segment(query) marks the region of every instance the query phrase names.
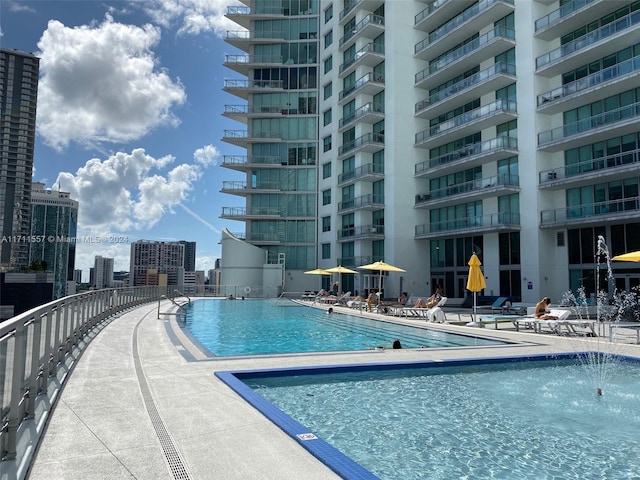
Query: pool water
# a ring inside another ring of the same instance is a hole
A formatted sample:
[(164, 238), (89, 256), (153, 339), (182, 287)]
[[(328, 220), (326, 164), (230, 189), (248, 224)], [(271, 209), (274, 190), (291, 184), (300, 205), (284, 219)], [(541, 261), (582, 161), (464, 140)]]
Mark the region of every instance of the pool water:
[(637, 478), (640, 470), (640, 370), (637, 365), (621, 362), (612, 369), (603, 396), (596, 396), (593, 383), (585, 370), (587, 366), (574, 361), (522, 361), (516, 364), (472, 365), (451, 367), (434, 364), (373, 370), (371, 366), (344, 373), (314, 373), (300, 369), (288, 374), (282, 372), (240, 376), (243, 382), (313, 433), (352, 459), (380, 479), (578, 479), (593, 478), (612, 479)]
[(328, 314), (323, 310), (287, 302), (290, 306), (284, 306), (271, 300), (208, 300), (192, 301), (182, 328), (204, 349), (216, 356), (232, 356), (316, 352), (372, 350), (380, 346), (391, 348), (394, 340), (399, 339), (403, 348), (485, 346), (505, 344), (506, 342), (469, 336), (452, 334), (337, 313)]

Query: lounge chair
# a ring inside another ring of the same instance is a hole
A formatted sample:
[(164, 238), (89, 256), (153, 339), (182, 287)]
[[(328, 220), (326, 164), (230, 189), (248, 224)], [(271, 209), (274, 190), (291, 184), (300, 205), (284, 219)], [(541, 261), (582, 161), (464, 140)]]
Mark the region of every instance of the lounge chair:
[(434, 307), (427, 309), (426, 316), (428, 321), (433, 322), (442, 323), (446, 322), (446, 316), (444, 312), (441, 307), (445, 305), (448, 299), (449, 298), (442, 296), (440, 300)]
[(338, 306), (342, 305), (347, 306), (352, 293), (350, 292), (352, 291), (349, 291), (340, 296), (334, 304)]
[(504, 314), (508, 312), (511, 305), (509, 301), (509, 297), (498, 297), (491, 306), (484, 306), (477, 309), (478, 310), (490, 309), (492, 313), (499, 313)]

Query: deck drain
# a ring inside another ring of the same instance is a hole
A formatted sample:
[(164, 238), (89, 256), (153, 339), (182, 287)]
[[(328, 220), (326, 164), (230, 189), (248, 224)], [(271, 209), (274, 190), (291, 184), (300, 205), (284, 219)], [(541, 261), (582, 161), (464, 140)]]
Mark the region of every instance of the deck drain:
[(138, 329), (145, 315), (136, 326), (134, 330), (133, 341), (133, 355), (135, 368), (143, 399), (149, 416), (160, 442), (166, 460), (175, 480), (190, 480), (190, 476), (184, 463), (157, 409), (144, 374), (138, 353), (138, 345), (137, 341)]

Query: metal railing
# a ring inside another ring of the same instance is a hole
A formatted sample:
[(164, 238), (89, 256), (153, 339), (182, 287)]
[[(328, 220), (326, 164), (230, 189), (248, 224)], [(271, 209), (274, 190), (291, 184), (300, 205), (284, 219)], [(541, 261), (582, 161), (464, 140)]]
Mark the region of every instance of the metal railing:
[(68, 376), (69, 370), (94, 335), (96, 327), (126, 309), (145, 303), (150, 303), (165, 295), (169, 298), (168, 287), (153, 286), (98, 290), (62, 298), (32, 309), (0, 323), (0, 409), (2, 424), (0, 432), (0, 478), (21, 479), (25, 477), (34, 453), (34, 446), (44, 433), (45, 421), (57, 401), (59, 392)]

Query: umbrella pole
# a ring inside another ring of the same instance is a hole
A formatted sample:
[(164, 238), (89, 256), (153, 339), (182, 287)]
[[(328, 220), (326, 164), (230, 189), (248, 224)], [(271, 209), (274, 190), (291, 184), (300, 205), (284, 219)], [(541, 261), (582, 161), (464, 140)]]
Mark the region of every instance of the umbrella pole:
[(474, 323), (477, 322), (477, 292), (473, 291), (474, 297), (473, 315), (473, 319)]

